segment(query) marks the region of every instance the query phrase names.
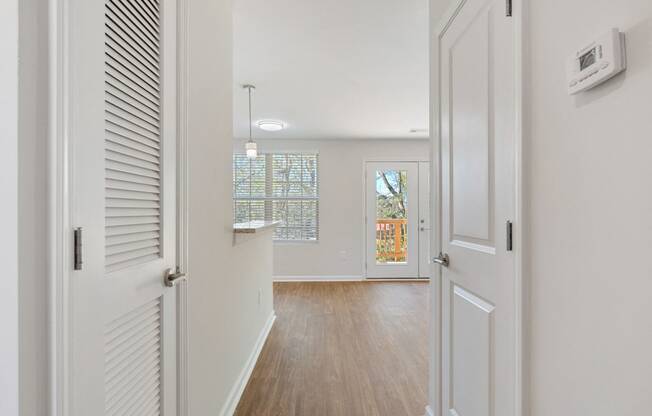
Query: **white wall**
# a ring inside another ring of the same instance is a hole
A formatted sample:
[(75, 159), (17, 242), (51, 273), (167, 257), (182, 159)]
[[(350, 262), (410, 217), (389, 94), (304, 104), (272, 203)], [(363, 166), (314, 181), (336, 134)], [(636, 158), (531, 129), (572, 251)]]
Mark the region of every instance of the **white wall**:
[[(260, 141), (259, 145), (262, 152), (285, 151), (315, 151), (319, 153), (320, 235), (318, 242), (288, 243), (276, 243), (274, 247), (274, 273), (278, 278), (295, 277), (318, 276), (346, 278), (359, 278), (363, 277), (364, 244), (364, 160), (398, 160), (402, 158), (413, 160), (429, 160), (429, 145), (427, 140), (406, 140), (268, 140)], [(242, 151), (243, 142), (235, 141), (235, 151)]]
[[(220, 415), (250, 356), (257, 340), (272, 310), (270, 276), (263, 282), (264, 275), (247, 267), (241, 253), (246, 247), (234, 246), (232, 226), (232, 2), (228, 0), (189, 0), (189, 105), (188, 109), (189, 215), (189, 282), (188, 287), (189, 321), (189, 391), (190, 415)], [(263, 290), (263, 305), (258, 305), (258, 288)], [(265, 253), (254, 247), (253, 251), (264, 257)]]
[(47, 261), (46, 183), (48, 75), (47, 24), (47, 2), (43, 0), (2, 1), (0, 16), (0, 54), (3, 58), (0, 67), (0, 128), (2, 140), (1, 158), (2, 208), (2, 245), (0, 249), (2, 256), (3, 277), (0, 281), (0, 316), (3, 335), (0, 344), (0, 415), (18, 415), (19, 408), (21, 416), (38, 416), (46, 414), (48, 396)]
[(48, 253), (48, 219), (47, 203), (48, 165), (47, 161), (48, 137), (48, 0), (19, 0), (20, 23), (19, 80), (19, 153), (18, 174), (19, 180), (18, 199), (19, 213), (18, 224), (20, 344), (20, 416), (39, 416), (47, 414), (48, 398), (48, 275), (47, 263)]
[[(652, 156), (652, 2), (648, 0), (551, 0), (541, 1), (531, 0), (529, 16), (529, 50), (531, 54), (528, 87), (530, 125), (526, 166), (529, 184), (531, 311), (531, 416), (576, 415), (607, 416), (637, 416), (650, 413), (652, 408), (652, 312)], [(618, 27), (627, 34), (629, 68), (625, 74), (594, 90), (576, 97), (567, 96), (566, 89), (565, 60), (575, 49), (611, 27)]]
[(0, 187), (3, 197), (4, 203), (0, 205), (0, 262), (3, 268), (3, 275), (0, 279), (0, 328), (2, 328), (2, 340), (0, 344), (0, 414), (8, 416), (17, 416), (19, 408), (19, 393), (18, 389), (19, 375), (18, 358), (19, 336), (18, 313), (18, 253), (17, 249), (18, 177), (18, 26), (18, 0), (4, 0), (0, 6), (0, 84), (0, 135), (1, 139), (0, 158)]

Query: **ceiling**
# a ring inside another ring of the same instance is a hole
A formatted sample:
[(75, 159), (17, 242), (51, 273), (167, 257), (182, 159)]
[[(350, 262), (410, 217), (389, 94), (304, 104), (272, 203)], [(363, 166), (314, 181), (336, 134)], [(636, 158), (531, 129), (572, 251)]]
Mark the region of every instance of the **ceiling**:
[(312, 139), (384, 139), (428, 137), (428, 0), (235, 0), (234, 29), (234, 126), (236, 139), (248, 137), (247, 93), (240, 86), (250, 82), (257, 87), (253, 94), (253, 120), (275, 119), (284, 121), (288, 126), (284, 131), (270, 133), (254, 128), (255, 138)]

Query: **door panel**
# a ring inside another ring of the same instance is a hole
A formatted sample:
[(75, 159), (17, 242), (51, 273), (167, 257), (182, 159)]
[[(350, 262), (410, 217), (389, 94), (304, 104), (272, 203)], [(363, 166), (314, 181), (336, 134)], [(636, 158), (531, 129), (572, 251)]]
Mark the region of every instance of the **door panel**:
[(454, 376), (452, 380), (452, 393), (450, 409), (459, 415), (491, 415), (491, 384), (492, 376), (491, 369), (492, 363), (491, 356), (493, 337), (492, 318), (493, 306), (460, 287), (453, 287), (451, 305), (451, 372)]
[(417, 162), (371, 162), (366, 165), (367, 200), (366, 204), (367, 230), (367, 278), (417, 278), (419, 271), (419, 234), (418, 230), (419, 208), (419, 171)]
[(505, 2), (494, 0), (466, 0), (439, 39), (441, 71), (440, 113), (442, 217), (441, 242), (442, 251), (450, 256), (450, 265), (442, 268), (442, 414), (454, 416), (512, 416), (516, 414), (515, 295), (515, 274), (513, 253), (506, 251), (502, 226), (514, 218), (515, 196), (514, 192), (515, 94), (514, 30), (511, 18), (505, 16)]
[(450, 48), (449, 72), (451, 76), (450, 90), (451, 120), (451, 147), (455, 150), (451, 154), (451, 222), (452, 236), (454, 241), (488, 243), (493, 233), (492, 215), (491, 138), (489, 127), (489, 83), (488, 77), (481, 74), (489, 74), (488, 59), (489, 17), (485, 14), (480, 14)]
[(71, 366), (69, 375), (70, 415), (176, 414), (176, 290), (164, 285), (165, 270), (176, 266), (176, 2), (172, 0), (109, 0), (103, 1), (69, 0), (69, 111), (70, 117), (72, 222), (83, 230), (83, 269), (70, 274), (70, 332)]

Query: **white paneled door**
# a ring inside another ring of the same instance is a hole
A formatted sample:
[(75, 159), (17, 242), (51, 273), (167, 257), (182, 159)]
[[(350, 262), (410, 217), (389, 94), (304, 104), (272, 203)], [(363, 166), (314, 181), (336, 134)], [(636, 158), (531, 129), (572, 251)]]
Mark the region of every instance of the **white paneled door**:
[(367, 278), (427, 278), (429, 274), (428, 255), (430, 233), (429, 226), (428, 189), (429, 162), (366, 162), (366, 169), (366, 274)]
[(515, 100), (516, 94), (514, 21), (506, 14), (505, 0), (465, 0), (439, 35), (440, 78), (441, 198), (441, 260), (448, 259), (450, 264), (442, 266), (441, 312), (442, 348), (442, 416), (515, 416), (517, 412), (516, 296), (514, 255), (508, 244), (507, 222), (515, 218)]
[(75, 416), (106, 415), (176, 415), (176, 350), (177, 328), (176, 289), (164, 283), (165, 270), (176, 267), (176, 5), (174, 0), (69, 0), (67, 9), (67, 116), (69, 120), (71, 223), (82, 230), (76, 237), (82, 250), (75, 258), (83, 263), (69, 275), (69, 329), (68, 414)]

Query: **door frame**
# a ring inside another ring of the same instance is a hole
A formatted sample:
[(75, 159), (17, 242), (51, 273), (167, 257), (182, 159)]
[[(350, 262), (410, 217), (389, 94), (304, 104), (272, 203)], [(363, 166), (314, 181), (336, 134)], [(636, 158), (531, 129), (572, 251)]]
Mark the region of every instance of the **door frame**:
[[(527, 220), (524, 215), (524, 193), (526, 189), (523, 172), (524, 120), (526, 98), (524, 88), (525, 61), (527, 57), (526, 44), (525, 20), (527, 15), (527, 0), (511, 0), (514, 23), (515, 45), (515, 109), (516, 115), (514, 160), (515, 168), (515, 212), (513, 237), (515, 262), (515, 343), (514, 350), (516, 354), (516, 402), (517, 416), (524, 416), (528, 414), (528, 399), (526, 390), (529, 373), (526, 361), (528, 351), (527, 334), (528, 287), (526, 281), (524, 258), (527, 249), (524, 245), (526, 236)], [(467, 0), (454, 0), (438, 22), (431, 21), (430, 50), (430, 102), (431, 194), (435, 201), (431, 207), (431, 253), (440, 252), (442, 239), (441, 206), (442, 189), (439, 185), (441, 174), (441, 167), (440, 80), (440, 44), (442, 37)], [(426, 408), (426, 416), (443, 416), (441, 407), (442, 399), (442, 321), (441, 300), (442, 302), (441, 268), (435, 264), (431, 264), (431, 307), (433, 318), (430, 323), (430, 369), (429, 404)]]
[[(380, 281), (386, 281), (397, 280), (390, 278), (371, 278), (368, 276), (367, 265), (367, 223), (366, 219), (367, 215), (367, 200), (366, 196), (367, 190), (367, 163), (373, 163), (412, 162), (412, 163), (429, 162), (432, 170), (432, 162), (422, 156), (417, 156), (415, 157), (393, 157), (367, 158), (363, 159), (362, 168), (362, 193), (363, 197), (362, 212), (362, 220), (363, 226), (361, 231), (362, 235), (362, 268), (363, 272), (362, 274), (363, 280)], [(425, 281), (428, 279), (400, 279), (400, 281), (414, 281), (416, 280)], [(431, 186), (430, 201), (432, 205), (433, 200), (432, 187)], [(432, 278), (432, 273), (430, 277)]]
[[(70, 367), (69, 284), (73, 270), (72, 259), (71, 205), (73, 196), (70, 191), (70, 180), (73, 174), (70, 162), (71, 153), (68, 122), (70, 115), (69, 100), (71, 85), (69, 70), (69, 55), (68, 0), (48, 0), (48, 7), (48, 94), (48, 127), (47, 146), (48, 174), (47, 221), (48, 273), (47, 278), (48, 290), (48, 378), (47, 407), (51, 416), (64, 416), (69, 413), (70, 397), (68, 374)], [(177, 0), (177, 186), (177, 261), (189, 277), (188, 261), (187, 156), (187, 144), (188, 40), (188, 0)], [(177, 312), (178, 316), (177, 335), (177, 376), (178, 416), (186, 416), (188, 412), (188, 367), (187, 286), (181, 283), (177, 292)]]

